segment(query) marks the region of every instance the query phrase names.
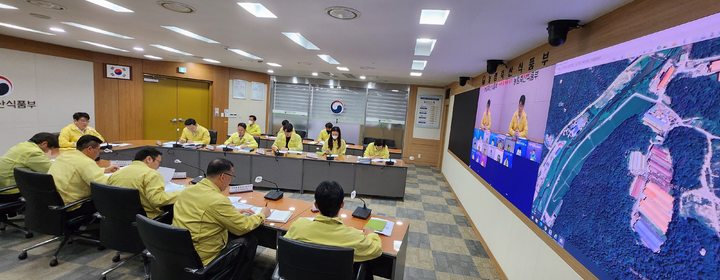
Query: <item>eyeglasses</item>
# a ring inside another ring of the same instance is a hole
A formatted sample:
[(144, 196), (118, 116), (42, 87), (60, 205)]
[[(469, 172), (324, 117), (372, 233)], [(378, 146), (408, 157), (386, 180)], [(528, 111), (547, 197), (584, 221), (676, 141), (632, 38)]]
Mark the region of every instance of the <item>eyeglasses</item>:
[(226, 173), (221, 173), (229, 176), (231, 176), (233, 178), (237, 177), (236, 176), (232, 174)]

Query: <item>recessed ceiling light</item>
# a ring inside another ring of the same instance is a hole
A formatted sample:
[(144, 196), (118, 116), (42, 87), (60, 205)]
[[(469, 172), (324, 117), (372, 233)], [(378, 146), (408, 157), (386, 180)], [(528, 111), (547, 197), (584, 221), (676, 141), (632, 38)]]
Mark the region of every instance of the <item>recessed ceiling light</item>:
[(88, 2), (98, 5), (116, 12), (125, 13), (133, 13), (134, 11), (108, 1), (104, 0), (85, 0)]
[(340, 64), (340, 63), (329, 55), (325, 54), (318, 54), (319, 59), (320, 58), (329, 64), (334, 64), (332, 65)]
[(162, 58), (157, 56), (151, 55), (144, 55), (144, 57), (155, 60), (162, 60)]
[(267, 73), (272, 73), (270, 74), (274, 73), (274, 70), (270, 69), (269, 69), (268, 68)]
[(202, 36), (189, 31), (175, 26), (162, 26), (162, 27), (172, 31), (188, 37), (208, 43), (214, 44), (218, 44), (220, 43), (216, 41)]
[(19, 30), (36, 33), (47, 35), (52, 35), (50, 36), (56, 35), (51, 33), (36, 30), (24, 27), (11, 24), (5, 23), (0, 22), (0, 26), (1, 26), (13, 29)]
[(124, 52), (128, 52), (130, 51), (126, 50), (110, 46), (103, 44), (87, 41), (80, 41), (80, 42), (92, 45), (98, 47), (112, 50)]
[(157, 44), (152, 44), (151, 46), (161, 49), (166, 51), (175, 53), (188, 56), (192, 56), (192, 54), (182, 51), (166, 46)]
[(133, 48), (135, 51), (142, 52), (144, 51), (144, 48), (140, 47), (135, 47)]
[(326, 8), (325, 11), (328, 15), (336, 19), (345, 20), (351, 20), (355, 19), (360, 16), (360, 12), (357, 10), (352, 8), (341, 6), (334, 6), (332, 7)]
[(450, 11), (448, 10), (441, 10), (423, 9), (421, 11), (420, 24), (437, 25), (444, 25), (446, 21)]
[(174, 12), (186, 14), (193, 13), (196, 9), (189, 5), (183, 3), (172, 1), (158, 1), (158, 5), (162, 6), (161, 7)]
[(419, 77), (423, 75), (422, 74), (421, 72), (411, 72), (410, 75), (411, 76), (415, 77)]
[(262, 60), (262, 58), (244, 51), (239, 49), (235, 49), (229, 48), (227, 50), (231, 51), (242, 56), (255, 60)]
[(314, 76), (318, 76), (318, 73), (316, 72), (312, 72), (311, 75)]
[(269, 62), (266, 64), (273, 67), (281, 67), (283, 66), (277, 63)]
[(349, 71), (349, 68), (347, 67), (339, 66), (335, 68), (339, 69), (337, 70), (344, 71)]
[(366, 79), (366, 76), (362, 75), (358, 77), (361, 79), (364, 80)]
[(417, 56), (430, 56), (433, 50), (437, 40), (435, 39), (419, 38), (416, 40), (415, 53), (413, 53)]
[(16, 10), (19, 8), (6, 4), (0, 3), (0, 9), (9, 9)]
[(61, 5), (50, 1), (44, 0), (26, 0), (28, 3), (41, 7), (49, 9), (61, 11), (66, 9)]
[(281, 33), (297, 44), (309, 50), (319, 50), (319, 48), (311, 42), (305, 38), (302, 34), (294, 32), (283, 32)]
[(427, 62), (426, 60), (413, 60), (411, 68), (413, 70), (423, 71), (426, 66)]
[(220, 61), (208, 58), (205, 58), (202, 60), (208, 62), (213, 63), (217, 63), (215, 64), (221, 63)]
[(394, 92), (399, 92), (399, 90), (393, 89), (393, 90), (390, 91)]
[(49, 30), (55, 32), (60, 33), (64, 33), (67, 32), (63, 29), (58, 27), (50, 27)]
[(239, 5), (248, 12), (257, 17), (262, 18), (278, 18), (272, 12), (263, 5), (259, 3), (241, 2), (236, 3)]
[(133, 39), (135, 38), (131, 37), (111, 32), (98, 28), (81, 24), (73, 22), (62, 22), (62, 24), (63, 24), (83, 29), (89, 31), (99, 33), (101, 34), (110, 36), (123, 39)]

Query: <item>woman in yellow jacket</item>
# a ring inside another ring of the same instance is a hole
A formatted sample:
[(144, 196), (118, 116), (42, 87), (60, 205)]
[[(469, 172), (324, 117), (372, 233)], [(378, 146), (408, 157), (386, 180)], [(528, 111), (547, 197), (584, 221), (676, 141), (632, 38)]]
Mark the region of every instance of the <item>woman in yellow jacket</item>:
[(345, 155), (346, 151), (346, 142), (342, 139), (341, 135), (341, 131), (339, 127), (336, 126), (331, 129), (330, 137), (327, 142), (324, 143), (322, 148), (323, 154), (330, 155)]
[(239, 123), (237, 127), (237, 132), (233, 133), (224, 143), (224, 145), (229, 146), (236, 146), (240, 148), (248, 148), (255, 149), (258, 147), (258, 143), (251, 134), (246, 132), (247, 126), (245, 123)]
[(375, 139), (374, 143), (369, 143), (365, 150), (364, 155), (364, 157), (374, 158), (381, 159), (389, 159), (389, 150), (387, 146), (385, 145), (385, 141), (382, 139)]

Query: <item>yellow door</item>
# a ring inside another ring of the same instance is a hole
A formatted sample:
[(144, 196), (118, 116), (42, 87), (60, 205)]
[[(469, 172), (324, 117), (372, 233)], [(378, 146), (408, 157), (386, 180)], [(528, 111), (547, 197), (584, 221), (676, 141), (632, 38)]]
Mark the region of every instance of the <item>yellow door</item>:
[(148, 82), (144, 82), (143, 87), (144, 98), (143, 105), (144, 139), (155, 140), (172, 140), (179, 138), (179, 134), (176, 130), (177, 126), (177, 93), (178, 89), (176, 80), (166, 79), (159, 79), (158, 83)]
[(177, 104), (178, 112), (177, 116), (185, 120), (189, 118), (195, 119), (199, 125), (210, 129), (210, 104), (209, 83), (205, 82), (194, 81), (178, 80), (178, 100)]

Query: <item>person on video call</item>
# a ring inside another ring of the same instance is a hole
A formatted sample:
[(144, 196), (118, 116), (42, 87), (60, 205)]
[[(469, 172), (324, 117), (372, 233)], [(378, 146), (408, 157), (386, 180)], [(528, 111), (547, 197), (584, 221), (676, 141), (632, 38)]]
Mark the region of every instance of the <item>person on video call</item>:
[(490, 130), (491, 126), (491, 115), (490, 110), (491, 100), (488, 99), (487, 103), (486, 104), (486, 109), (481, 120), (480, 130)]
[(516, 138), (527, 138), (528, 130), (527, 120), (527, 116), (524, 110), (525, 100), (526, 100), (525, 95), (522, 95), (519, 100), (518, 106), (518, 110), (514, 114), (511, 120), (508, 130), (508, 134)]

